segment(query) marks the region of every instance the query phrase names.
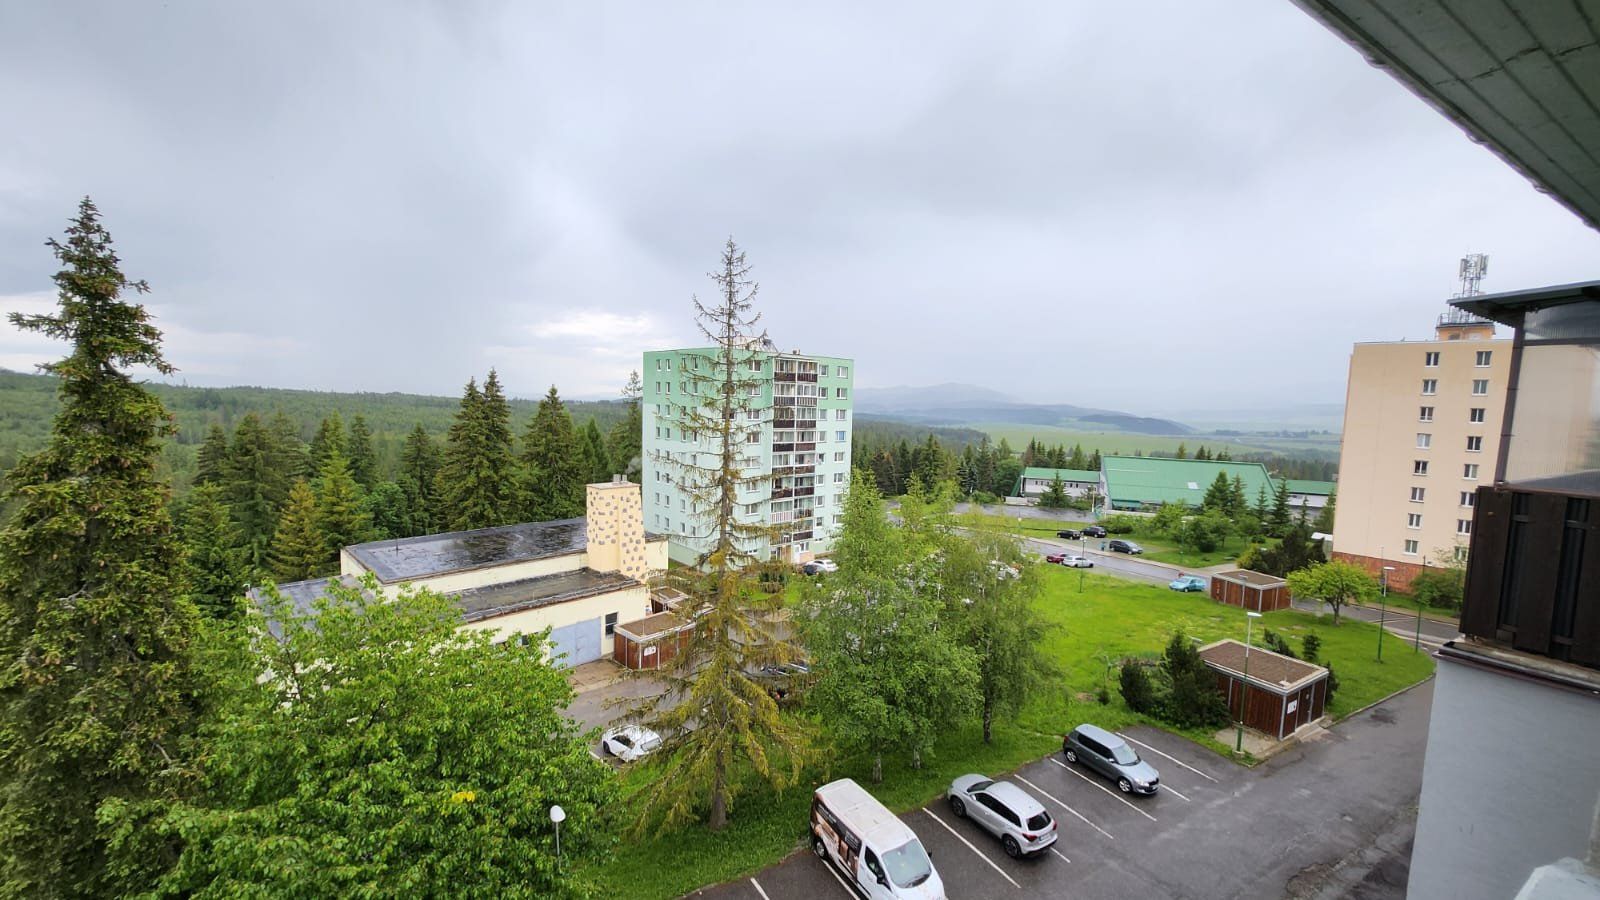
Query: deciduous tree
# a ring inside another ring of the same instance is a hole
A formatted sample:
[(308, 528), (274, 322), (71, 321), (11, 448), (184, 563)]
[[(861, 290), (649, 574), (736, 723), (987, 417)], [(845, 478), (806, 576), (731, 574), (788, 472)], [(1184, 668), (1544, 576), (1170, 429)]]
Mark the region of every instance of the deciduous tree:
[(1371, 598), (1377, 594), (1377, 585), (1372, 576), (1364, 570), (1349, 563), (1337, 561), (1319, 563), (1289, 574), (1286, 579), (1292, 596), (1308, 599), (1317, 599), (1327, 603), (1332, 609), (1335, 626), (1339, 621), (1340, 610), (1348, 602)]

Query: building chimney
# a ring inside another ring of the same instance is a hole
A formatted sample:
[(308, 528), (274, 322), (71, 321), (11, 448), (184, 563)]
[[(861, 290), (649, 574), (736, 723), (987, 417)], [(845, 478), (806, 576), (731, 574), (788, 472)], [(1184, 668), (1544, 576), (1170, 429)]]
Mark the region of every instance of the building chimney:
[(587, 546), (587, 566), (597, 572), (616, 572), (643, 582), (648, 576), (642, 508), (642, 486), (626, 480), (622, 475), (614, 475), (612, 482), (590, 484), (586, 488)]

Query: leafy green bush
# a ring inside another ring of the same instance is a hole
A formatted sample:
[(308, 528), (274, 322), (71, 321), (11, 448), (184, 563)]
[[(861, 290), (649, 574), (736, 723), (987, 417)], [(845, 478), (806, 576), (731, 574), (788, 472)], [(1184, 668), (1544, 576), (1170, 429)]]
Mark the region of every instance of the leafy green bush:
[(1456, 610), (1460, 608), (1464, 590), (1464, 573), (1456, 569), (1440, 568), (1426, 568), (1411, 580), (1410, 589), (1414, 599), (1431, 607), (1443, 609)]
[(1120, 692), (1125, 702), (1131, 710), (1137, 713), (1155, 713), (1159, 706), (1159, 699), (1143, 664), (1133, 661), (1123, 662), (1120, 674)]
[(1122, 514), (1117, 514), (1103, 518), (1099, 523), (1109, 534), (1132, 534), (1140, 528), (1141, 520), (1133, 516)]
[(1226, 539), (1231, 528), (1231, 524), (1226, 516), (1216, 511), (1206, 511), (1200, 515), (1188, 518), (1178, 530), (1175, 536), (1180, 546), (1192, 548), (1204, 554), (1217, 550)]
[(987, 491), (980, 490), (972, 493), (969, 498), (971, 502), (983, 505), (993, 505), (1002, 502), (1000, 497)]
[(1287, 641), (1281, 635), (1268, 629), (1265, 633), (1262, 642), (1264, 647), (1276, 653), (1297, 659), (1297, 655)]
[(1302, 658), (1306, 661), (1313, 664), (1320, 664), (1319, 659), (1321, 643), (1321, 639), (1314, 633), (1307, 633), (1302, 641), (1303, 651)]

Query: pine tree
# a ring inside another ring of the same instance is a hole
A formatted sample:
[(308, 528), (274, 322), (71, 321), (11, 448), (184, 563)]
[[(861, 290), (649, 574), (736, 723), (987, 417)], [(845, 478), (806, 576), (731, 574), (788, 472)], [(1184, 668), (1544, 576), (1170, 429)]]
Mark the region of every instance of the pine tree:
[(1325, 534), (1333, 534), (1335, 520), (1336, 490), (1331, 492), (1325, 505), (1318, 513), (1312, 525), (1313, 531)]
[(1281, 537), (1287, 531), (1291, 520), (1288, 504), (1288, 490), (1286, 481), (1280, 479), (1275, 486), (1273, 505), (1267, 519), (1271, 535)]
[(876, 485), (880, 493), (887, 495), (895, 494), (900, 483), (900, 476), (894, 454), (886, 450), (880, 450), (873, 458), (871, 467)]
[(621, 474), (616, 472), (595, 419), (591, 416), (583, 431), (583, 439), (586, 470), (585, 480), (589, 483), (609, 482), (613, 474)]
[(1099, 450), (1095, 449), (1091, 454), (1088, 466), (1089, 470), (1098, 471), (1102, 468), (1102, 457)]
[(369, 540), (387, 540), (407, 537), (425, 532), (418, 529), (412, 518), (412, 503), (404, 487), (394, 481), (382, 481), (362, 497), (362, 509), (370, 524)]
[(127, 373), (135, 367), (173, 373), (160, 351), (161, 336), (144, 307), (123, 297), (148, 291), (146, 283), (127, 280), (94, 204), (86, 197), (62, 241), (47, 241), (62, 267), (55, 275), (59, 307), (51, 314), (10, 314), (12, 326), (68, 344), (68, 356), (41, 368), (58, 378), (59, 407), (45, 448), (20, 459), (8, 474), (5, 498), (15, 508), (0, 538), (0, 894), (14, 898), (123, 895), (106, 865), (106, 847), (95, 817), (104, 800), (143, 802), (155, 792), (157, 780), (182, 763), (184, 738), (192, 729), (198, 685), (189, 658), (198, 617), (183, 581), (182, 550), (166, 509), (168, 490), (156, 477), (158, 456), (174, 426), (159, 399)]
[(324, 550), (328, 559), (337, 560), (341, 548), (367, 540), (370, 530), (370, 521), (363, 505), (360, 491), (342, 454), (335, 447), (326, 458), (315, 486), (316, 506), (315, 525), (324, 542)]
[(271, 574), (281, 583), (295, 582), (330, 574), (336, 569), (327, 551), (327, 543), (317, 525), (317, 500), (309, 484), (303, 480), (295, 482), (291, 489), (272, 542), (269, 562)]
[(403, 534), (396, 536), (408, 536), (432, 533), (440, 526), (441, 515), (438, 506), (437, 478), (441, 463), (438, 449), (422, 424), (418, 423), (406, 439), (401, 451), (400, 470), (397, 483), (405, 495), (407, 510), (406, 519), (408, 524)]
[(279, 409), (266, 426), (271, 439), (273, 451), (281, 461), (285, 496), (289, 485), (295, 480), (303, 478), (308, 480), (314, 475), (309, 447), (301, 436), (300, 426), (284, 412)]
[(1049, 485), (1039, 498), (1039, 506), (1043, 508), (1058, 509), (1066, 508), (1069, 504), (1069, 499), (1059, 475), (1054, 475)]
[(346, 446), (347, 461), (352, 478), (364, 491), (371, 490), (377, 482), (377, 461), (373, 446), (371, 431), (362, 415), (357, 414), (351, 419)]
[(284, 454), (272, 433), (265, 428), (256, 414), (251, 413), (244, 416), (236, 425), (225, 468), (225, 483), (228, 505), (238, 527), (247, 565), (264, 568), (277, 523), (278, 512), (289, 493), (288, 467), (284, 463)]
[(213, 618), (233, 618), (240, 614), (239, 599), (243, 596), (248, 579), (243, 546), (237, 529), (226, 506), (223, 487), (218, 483), (198, 485), (191, 491), (181, 519), (181, 534), (186, 553), (191, 598), (201, 612)]
[(1176, 451), (1175, 456), (1176, 459), (1187, 459), (1189, 455), (1186, 445), (1180, 441), (1180, 444)]
[(1229, 486), (1229, 501), (1228, 511), (1231, 518), (1237, 518), (1248, 509), (1248, 501), (1242, 476), (1235, 474), (1232, 479)]
[(894, 494), (896, 496), (904, 494), (908, 488), (910, 479), (916, 471), (913, 452), (906, 440), (901, 439), (895, 450), (895, 464), (896, 480)]
[(1231, 485), (1225, 472), (1219, 471), (1215, 479), (1208, 488), (1203, 498), (1201, 505), (1202, 509), (1211, 510), (1227, 513), (1231, 505)]
[(607, 454), (613, 468), (637, 483), (642, 475), (642, 384), (637, 370), (630, 372), (629, 380), (620, 393), (626, 408), (624, 418), (613, 427), (608, 436)]
[(228, 439), (226, 433), (220, 424), (214, 423), (208, 429), (206, 437), (197, 451), (196, 460), (197, 470), (194, 482), (196, 486), (222, 483), (225, 477), (225, 470), (228, 451)]
[(322, 420), (319, 427), (310, 444), (310, 460), (313, 473), (320, 473), (324, 467), (329, 456), (336, 451), (342, 456), (348, 457), (344, 424), (337, 411)]
[(524, 437), (523, 468), (522, 474), (523, 516), (530, 521), (545, 521), (571, 518), (583, 515), (585, 474), (582, 446), (572, 427), (571, 419), (559, 397), (556, 387), (552, 385), (540, 403)]
[(737, 513), (743, 493), (770, 485), (770, 476), (748, 474), (742, 465), (746, 432), (766, 413), (753, 405), (750, 388), (760, 383), (748, 367), (755, 354), (757, 316), (751, 313), (755, 290), (744, 255), (730, 239), (722, 256), (721, 272), (713, 276), (722, 295), (714, 307), (694, 301), (702, 332), (713, 344), (706, 367), (685, 372), (691, 389), (675, 425), (699, 436), (701, 450), (686, 461), (663, 457), (655, 461), (672, 467), (699, 518), (691, 530), (695, 561), (670, 573), (698, 610), (687, 646), (659, 674), (668, 688), (639, 711), (658, 733), (667, 736), (661, 775), (635, 798), (645, 810), (638, 829), (653, 820), (684, 822), (705, 809), (709, 826), (714, 832), (725, 827), (731, 800), (756, 777), (780, 790), (797, 782), (807, 756), (803, 733), (795, 722), (781, 715), (773, 698), (749, 675), (763, 665), (792, 660), (795, 651), (773, 631), (772, 618), (782, 606), (783, 594), (761, 590), (761, 574), (776, 575), (757, 555), (782, 535), (770, 528), (741, 521)]
[[(449, 431), (437, 480), (444, 527), (459, 530), (493, 527), (514, 521), (516, 505), (515, 459), (512, 452), (508, 411), (495, 374), (492, 369), (484, 390), (480, 393), (475, 380), (469, 380), (456, 417)], [(491, 383), (495, 396), (493, 400), (488, 396)]]

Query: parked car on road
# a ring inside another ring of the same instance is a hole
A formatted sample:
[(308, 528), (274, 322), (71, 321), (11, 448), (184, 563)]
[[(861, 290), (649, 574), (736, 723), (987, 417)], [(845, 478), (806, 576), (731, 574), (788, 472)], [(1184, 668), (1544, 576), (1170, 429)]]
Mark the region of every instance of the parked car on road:
[(1083, 532), (1076, 530), (1067, 529), (1057, 531), (1057, 537), (1070, 540), (1078, 540), (1083, 536)]
[(815, 856), (838, 869), (856, 893), (863, 897), (914, 900), (946, 900), (943, 883), (923, 845), (911, 828), (851, 779), (841, 779), (819, 787), (814, 794), (810, 819), (811, 845)]
[(1056, 842), (1058, 836), (1056, 823), (1038, 801), (1010, 782), (991, 780), (977, 773), (956, 777), (946, 794), (952, 811), (957, 817), (970, 818), (999, 839), (1006, 854), (1013, 858), (1040, 853)]
[(1143, 548), (1135, 542), (1121, 539), (1114, 539), (1109, 542), (1108, 547), (1110, 551), (1134, 555), (1139, 555), (1144, 552)]
[(1181, 575), (1176, 579), (1168, 583), (1169, 589), (1181, 592), (1205, 592), (1207, 588), (1207, 581), (1199, 576), (1187, 575)]
[(1064, 554), (1060, 564), (1067, 567), (1074, 568), (1093, 568), (1093, 562), (1084, 556), (1069, 553)]
[(802, 574), (813, 575), (828, 573), (832, 573), (838, 571), (838, 565), (830, 559), (815, 559), (804, 563), (801, 567)]
[(1063, 737), (1062, 752), (1069, 763), (1079, 763), (1113, 780), (1122, 793), (1155, 794), (1158, 788), (1159, 775), (1156, 769), (1141, 759), (1123, 738), (1091, 724), (1082, 724)]
[(1108, 533), (1104, 527), (1097, 525), (1086, 526), (1082, 531), (1082, 534), (1087, 537), (1103, 538), (1108, 536)]
[(601, 742), (604, 753), (617, 757), (625, 762), (631, 762), (649, 754), (661, 745), (661, 737), (654, 731), (639, 725), (626, 725), (610, 729), (603, 733)]

